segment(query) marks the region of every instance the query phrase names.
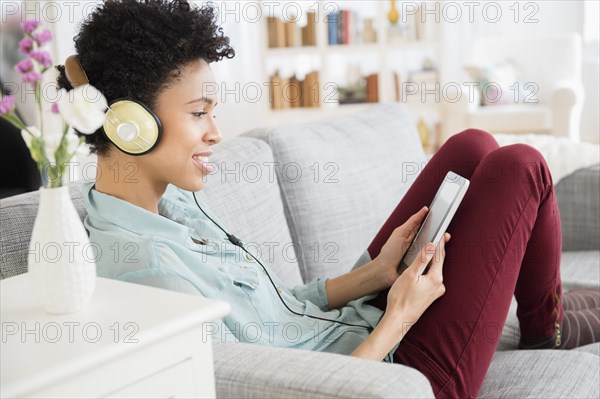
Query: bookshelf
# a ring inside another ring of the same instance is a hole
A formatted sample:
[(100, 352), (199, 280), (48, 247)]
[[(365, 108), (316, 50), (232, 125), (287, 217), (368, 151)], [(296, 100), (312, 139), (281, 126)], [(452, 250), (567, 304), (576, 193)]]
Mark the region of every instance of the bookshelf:
[[(389, 102), (400, 101), (408, 108), (416, 123), (423, 120), (431, 132), (430, 136), (435, 142), (435, 125), (440, 122), (441, 114), (438, 101), (420, 101), (420, 95), (407, 95), (398, 99), (396, 79), (400, 93), (411, 75), (431, 78), (431, 73), (420, 73), (427, 58), (435, 69), (436, 81), (440, 82), (443, 76), (442, 48), (443, 24), (417, 22), (419, 14), (407, 19), (400, 16), (400, 22), (404, 27), (402, 38), (397, 35), (399, 28), (391, 31), (388, 16), (392, 2), (383, 0), (365, 1), (350, 0), (338, 1), (315, 0), (302, 2), (278, 2), (279, 8), (263, 8), (263, 17), (259, 24), (260, 56), (265, 82), (269, 82), (277, 70), (283, 82), (294, 74), (299, 81), (309, 72), (318, 71), (319, 102), (309, 107), (293, 107), (288, 105), (283, 109), (274, 109), (271, 100), (266, 105), (269, 119), (275, 123), (284, 123), (317, 119), (328, 116), (354, 112), (368, 106), (374, 102), (340, 104), (338, 88), (347, 86), (348, 81), (377, 73), (377, 102)], [(332, 22), (345, 20), (356, 30), (352, 33), (337, 31), (351, 44), (329, 44), (335, 37), (332, 33)], [(366, 19), (370, 19), (376, 37), (374, 41), (365, 43), (363, 39), (370, 39), (360, 33), (364, 30)], [(302, 15), (296, 17), (295, 26), (290, 26), (295, 16), (288, 11), (284, 12), (287, 3), (302, 7)], [(288, 42), (280, 36), (276, 43), (274, 31), (284, 35), (286, 31), (296, 30)], [(343, 11), (353, 15), (332, 20), (332, 13)], [(311, 35), (314, 41), (303, 47), (298, 35), (303, 39)], [(283, 25), (274, 28), (275, 18), (279, 19)], [(309, 28), (309, 18), (314, 18), (314, 26)], [(288, 47), (269, 47), (275, 45)], [(417, 81), (418, 86), (425, 83)], [(402, 11), (398, 2), (398, 11)]]

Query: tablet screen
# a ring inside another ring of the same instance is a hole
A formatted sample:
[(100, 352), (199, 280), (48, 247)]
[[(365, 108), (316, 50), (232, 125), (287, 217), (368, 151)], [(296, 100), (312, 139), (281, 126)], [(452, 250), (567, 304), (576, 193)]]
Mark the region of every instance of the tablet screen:
[(461, 186), (449, 180), (445, 179), (429, 208), (427, 215), (405, 255), (400, 266), (399, 274), (412, 264), (426, 244), (440, 238), (439, 236), (444, 233), (439, 231), (443, 227), (444, 222), (447, 218), (453, 204), (458, 198)]

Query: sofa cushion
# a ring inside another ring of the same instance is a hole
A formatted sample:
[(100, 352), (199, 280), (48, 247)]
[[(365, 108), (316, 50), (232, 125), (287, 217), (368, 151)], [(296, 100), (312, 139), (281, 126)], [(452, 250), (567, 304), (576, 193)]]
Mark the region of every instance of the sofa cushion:
[(563, 284), (563, 290), (565, 291), (583, 288), (596, 288), (600, 287), (600, 251), (567, 251), (562, 253), (561, 260), (561, 276)]
[(600, 357), (600, 342), (595, 342), (597, 343), (594, 343), (579, 347), (573, 349), (574, 351), (578, 351), (590, 353)]
[(597, 355), (589, 353), (561, 350), (520, 350), (518, 351), (496, 352), (481, 389), (478, 397), (483, 398), (597, 398), (600, 394), (600, 363)]
[(374, 106), (350, 116), (303, 124), (279, 126), (247, 132), (244, 136), (258, 137), (266, 141), (272, 148), (289, 227), (294, 241), (299, 245), (299, 261), (303, 279), (307, 282), (318, 276), (331, 277), (347, 272), (366, 249), (380, 228), (407, 190), (426, 161), (416, 128), (403, 106), (396, 104)]
[(596, 165), (581, 169), (566, 177), (556, 184), (555, 190), (561, 219), (563, 238), (563, 251), (594, 250), (600, 249), (600, 176), (600, 165)]
[(197, 197), (205, 201), (222, 222), (222, 227), (229, 233), (239, 238), (247, 249), (261, 260), (264, 265), (271, 268), (289, 287), (302, 284), (295, 248), (286, 221), (279, 189), (273, 168), (273, 155), (268, 145), (263, 141), (247, 137), (240, 137), (233, 140), (225, 141), (213, 147), (214, 153), (210, 158), (215, 169), (206, 179), (205, 188), (198, 193)]

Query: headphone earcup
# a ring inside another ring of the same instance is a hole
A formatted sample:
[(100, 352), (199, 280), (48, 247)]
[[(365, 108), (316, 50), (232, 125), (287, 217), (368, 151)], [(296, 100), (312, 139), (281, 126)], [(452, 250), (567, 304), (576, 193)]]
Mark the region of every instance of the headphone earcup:
[(162, 126), (159, 119), (155, 113), (143, 104), (139, 102), (131, 100), (118, 100), (110, 104), (106, 114), (106, 119), (103, 125), (103, 130), (105, 134), (112, 143), (123, 152), (132, 155), (142, 155), (147, 153), (154, 149), (159, 142), (162, 135)]

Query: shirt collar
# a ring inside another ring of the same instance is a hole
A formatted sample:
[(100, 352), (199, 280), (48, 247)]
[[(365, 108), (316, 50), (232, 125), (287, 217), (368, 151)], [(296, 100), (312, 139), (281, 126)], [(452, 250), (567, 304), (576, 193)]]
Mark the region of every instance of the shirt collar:
[(192, 235), (193, 229), (184, 224), (188, 217), (185, 207), (170, 194), (176, 189), (172, 187), (168, 187), (166, 192), (158, 203), (159, 215), (113, 196), (97, 191), (94, 182), (85, 182), (83, 186), (83, 196), (88, 215), (95, 220), (100, 220), (127, 230), (139, 235), (148, 235), (159, 236), (171, 239), (178, 239), (186, 240)]

